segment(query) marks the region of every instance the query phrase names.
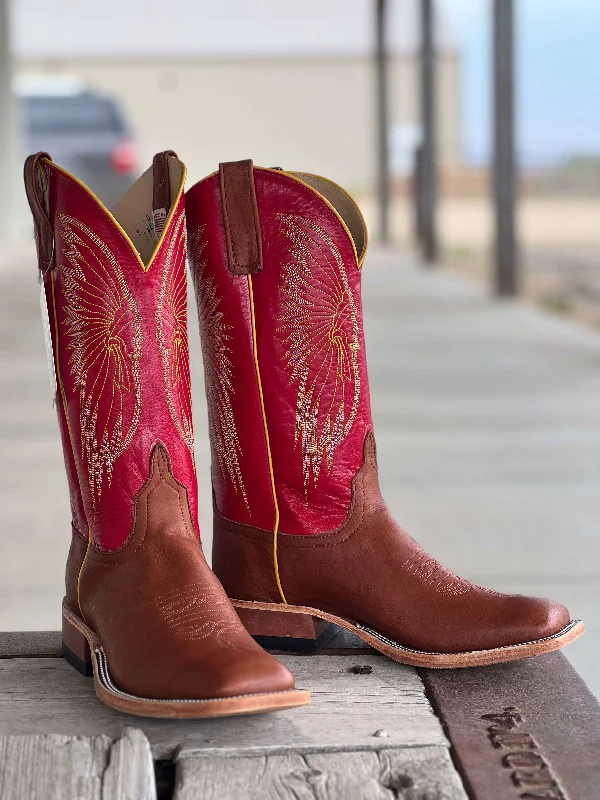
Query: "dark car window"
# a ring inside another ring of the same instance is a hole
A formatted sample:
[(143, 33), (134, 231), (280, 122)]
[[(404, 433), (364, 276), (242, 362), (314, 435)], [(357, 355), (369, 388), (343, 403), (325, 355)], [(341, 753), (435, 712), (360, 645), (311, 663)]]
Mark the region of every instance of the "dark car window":
[(23, 98), (23, 121), (27, 130), (33, 134), (47, 134), (123, 133), (124, 126), (115, 104), (111, 100), (82, 94), (65, 97), (35, 96)]

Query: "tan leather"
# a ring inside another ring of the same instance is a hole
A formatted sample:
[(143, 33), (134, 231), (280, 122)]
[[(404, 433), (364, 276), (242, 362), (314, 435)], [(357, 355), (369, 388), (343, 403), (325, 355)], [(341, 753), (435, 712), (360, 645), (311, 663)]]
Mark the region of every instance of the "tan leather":
[(262, 242), (253, 171), (253, 163), (250, 159), (245, 161), (220, 163), (219, 167), (220, 187), (225, 235), (226, 239), (229, 271), (233, 274), (250, 274), (262, 270)]
[[(149, 264), (160, 239), (160, 230), (157, 231), (154, 216), (156, 211), (164, 210), (165, 222), (172, 207), (176, 201), (179, 191), (183, 189), (186, 173), (185, 165), (177, 157), (173, 151), (165, 151), (154, 156), (153, 163), (135, 182), (112, 210), (112, 215), (123, 229), (137, 250), (144, 265)], [(159, 206), (160, 202), (169, 202), (167, 206)]]
[[(404, 646), (433, 653), (456, 653), (528, 642), (554, 634), (568, 625), (570, 618), (566, 607), (548, 600), (501, 594), (478, 587), (456, 576), (430, 557), (393, 519), (380, 493), (373, 433), (369, 433), (365, 439), (363, 464), (354, 479), (352, 504), (346, 521), (339, 529), (330, 533), (300, 536), (282, 534), (278, 535), (278, 563), (282, 585), (289, 604), (316, 608), (366, 625)], [(213, 568), (231, 599), (281, 603), (273, 572), (272, 532), (230, 522), (214, 509)]]
[(157, 699), (218, 698), (257, 693), (285, 691), (294, 688), (293, 677), (283, 665), (257, 645), (244, 628), (219, 582), (207, 564), (191, 519), (186, 488), (173, 477), (167, 449), (159, 442), (152, 451), (148, 480), (136, 496), (134, 525), (130, 538), (120, 550), (102, 553), (90, 547), (80, 577), (81, 613), (86, 623), (97, 635), (106, 654), (112, 677), (120, 689), (135, 695)]
[(78, 590), (78, 580), (80, 571), (83, 564), (87, 549), (88, 543), (72, 525), (72, 538), (66, 564), (65, 577), (66, 599), (69, 606), (74, 612), (79, 613)]

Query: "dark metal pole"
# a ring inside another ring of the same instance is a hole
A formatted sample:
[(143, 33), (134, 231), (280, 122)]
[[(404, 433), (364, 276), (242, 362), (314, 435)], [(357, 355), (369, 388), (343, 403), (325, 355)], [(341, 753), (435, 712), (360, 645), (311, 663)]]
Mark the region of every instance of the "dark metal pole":
[(437, 126), (436, 103), (436, 63), (434, 27), (435, 8), (433, 0), (421, 0), (421, 123), (422, 127), (421, 184), (420, 188), (423, 242), (423, 259), (429, 265), (437, 261), (438, 255), (437, 220)]
[(493, 176), (495, 215), (495, 235), (494, 252), (496, 293), (501, 296), (515, 296), (518, 292), (518, 260), (515, 218), (516, 194), (516, 178), (514, 92), (514, 0), (494, 0), (494, 78), (494, 137)]
[(376, 0), (376, 87), (377, 109), (377, 146), (378, 178), (379, 230), (380, 241), (385, 244), (389, 243), (390, 237), (389, 225), (390, 209), (390, 180), (389, 157), (388, 128), (389, 117), (388, 100), (388, 56), (386, 38), (387, 4), (386, 0)]
[(414, 152), (412, 197), (414, 214), (414, 232), (416, 247), (420, 252), (422, 246), (423, 240), (422, 205), (422, 144), (419, 143)]

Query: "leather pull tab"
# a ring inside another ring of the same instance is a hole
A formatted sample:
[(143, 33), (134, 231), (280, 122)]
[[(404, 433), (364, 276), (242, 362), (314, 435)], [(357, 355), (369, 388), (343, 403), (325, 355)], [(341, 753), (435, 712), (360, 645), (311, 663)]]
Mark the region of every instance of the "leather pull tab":
[(263, 269), (261, 229), (255, 190), (252, 160), (222, 163), (219, 166), (220, 184), (228, 259), (228, 266), (231, 273), (243, 275), (257, 272)]
[(40, 152), (27, 158), (24, 167), (24, 176), (25, 190), (34, 221), (34, 226), (39, 268), (43, 276), (54, 267), (54, 239), (53, 226), (46, 210), (44, 197), (38, 182), (38, 169), (42, 159), (52, 160), (46, 152)]
[(171, 195), (171, 187), (168, 160), (171, 157), (177, 158), (177, 154), (174, 151), (168, 150), (156, 154), (153, 159), (153, 214), (154, 228), (156, 236), (160, 235), (164, 227), (165, 222), (171, 207), (172, 200)]

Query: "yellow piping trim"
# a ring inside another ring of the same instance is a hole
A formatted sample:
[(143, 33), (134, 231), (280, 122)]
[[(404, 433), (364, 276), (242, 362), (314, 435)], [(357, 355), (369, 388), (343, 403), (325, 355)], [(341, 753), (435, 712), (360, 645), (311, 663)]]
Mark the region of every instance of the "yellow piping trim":
[[(75, 460), (75, 448), (68, 413), (66, 399), (66, 395), (61, 377), (60, 367), (59, 344), (59, 331), (57, 317), (55, 291), (55, 274), (54, 270), (50, 272), (50, 278), (52, 290), (52, 300), (56, 347), (56, 352), (54, 353), (57, 382), (60, 389), (61, 397), (65, 419), (67, 426), (73, 457)], [(88, 526), (88, 543), (85, 555), (78, 574), (77, 585), (77, 597), (80, 612), (83, 618), (83, 612), (81, 608), (80, 593), (79, 589), (81, 576), (83, 569), (90, 547), (92, 540), (92, 531)]]
[[(253, 169), (273, 173), (277, 175), (283, 175), (305, 187), (320, 198), (335, 214), (346, 233), (350, 241), (355, 256), (357, 268), (360, 269), (366, 255), (368, 236), (365, 223), (365, 245), (361, 259), (359, 260), (354, 240), (347, 225), (335, 207), (328, 199), (312, 186), (293, 174), (284, 170), (254, 166)], [(340, 189), (356, 205), (356, 201), (344, 190), (332, 181), (317, 175), (313, 176), (326, 181)], [(198, 185), (218, 175), (218, 172), (214, 172), (194, 185)], [(308, 175), (312, 175), (312, 173), (304, 173)]]
[(88, 528), (88, 542), (85, 555), (83, 560), (78, 574), (77, 583), (77, 598), (80, 614), (85, 621), (85, 617), (81, 607), (80, 588), (80, 584), (82, 576), (83, 569), (85, 564), (91, 547), (92, 541), (92, 532), (91, 528)]
[(334, 212), (346, 233), (351, 243), (355, 257), (357, 266), (358, 268), (358, 256), (355, 243), (348, 227), (340, 214), (331, 202), (315, 188), (293, 174), (284, 170), (278, 170), (270, 168), (254, 168), (281, 175), (282, 174), (305, 187), (315, 194)]
[(111, 220), (114, 225), (120, 232), (131, 249), (133, 254), (144, 272), (149, 271), (166, 235), (169, 226), (174, 216), (176, 208), (183, 191), (187, 174), (187, 170), (184, 164), (178, 159), (176, 159), (182, 168), (182, 173), (180, 185), (175, 199), (171, 207), (161, 234), (147, 265), (145, 265), (131, 239), (119, 222), (110, 211), (88, 187), (84, 184), (75, 176), (49, 159), (43, 159), (44, 163), (57, 170), (72, 180), (82, 188), (98, 206), (101, 211)]
[[(129, 236), (114, 216), (92, 191), (75, 176), (49, 159), (44, 159), (45, 163), (71, 179), (83, 189), (111, 221), (121, 233), (144, 272), (149, 271), (164, 239), (183, 191), (187, 172), (185, 165), (178, 158), (177, 160), (183, 170), (178, 191), (175, 200), (172, 204), (161, 234), (147, 265), (144, 264), (138, 252)], [(57, 318), (54, 279), (54, 270), (51, 274), (53, 313), (55, 330), (56, 350), (55, 354), (57, 381), (60, 389), (63, 408), (73, 455), (75, 456), (75, 448), (67, 408), (66, 395), (60, 374), (59, 345), (59, 331)], [(83, 570), (92, 542), (92, 530), (88, 526), (88, 542), (85, 555), (78, 574), (77, 585), (77, 596), (80, 613), (85, 620), (81, 606), (80, 591), (80, 583)]]
[(253, 345), (253, 354), (260, 401), (266, 445), (270, 478), (275, 512), (275, 518), (273, 534), (273, 558), (276, 583), (283, 603), (287, 605), (287, 601), (284, 594), (280, 579), (277, 551), (277, 545), (280, 516), (276, 492), (275, 481), (267, 422), (264, 401), (258, 356), (254, 300), (253, 293), (252, 276), (248, 275), (248, 280), (251, 318)]
[[(307, 172), (291, 173), (286, 172), (286, 174), (296, 177), (301, 174), (311, 177), (329, 184), (339, 191), (356, 207), (364, 233), (364, 243), (361, 255), (357, 259), (359, 270), (362, 266), (365, 259), (369, 243), (369, 239), (368, 228), (362, 212), (357, 202), (352, 195), (336, 182), (328, 178), (312, 173)], [(316, 191), (310, 184), (305, 184)]]

